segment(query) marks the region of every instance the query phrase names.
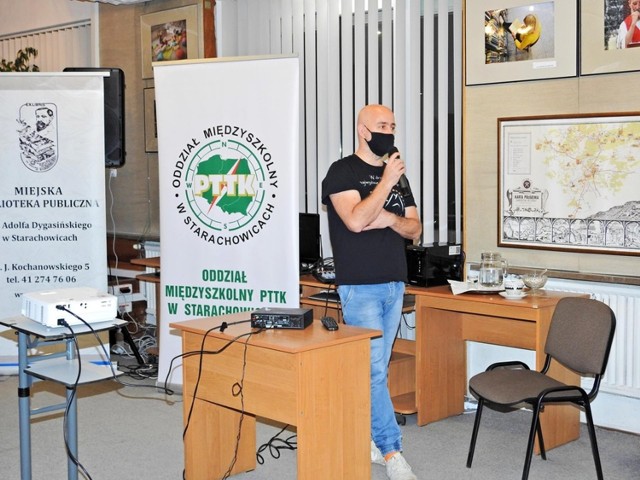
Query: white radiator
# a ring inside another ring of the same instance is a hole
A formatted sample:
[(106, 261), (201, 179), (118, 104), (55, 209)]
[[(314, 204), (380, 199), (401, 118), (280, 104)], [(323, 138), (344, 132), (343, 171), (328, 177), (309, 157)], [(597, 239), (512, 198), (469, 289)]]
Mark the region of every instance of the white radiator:
[[(157, 304), (156, 291), (156, 284), (149, 282), (141, 282), (141, 288), (147, 301), (147, 314), (150, 315), (156, 316), (156, 308)], [(160, 243), (156, 241), (145, 241), (143, 244), (145, 258), (158, 257), (160, 256)], [(153, 273), (157, 269), (146, 267), (146, 273)]]
[(619, 285), (591, 282), (554, 279), (550, 279), (544, 289), (589, 294), (593, 298), (609, 305), (616, 315), (616, 331), (605, 374), (600, 389), (604, 392), (640, 399), (640, 287), (636, 286)]

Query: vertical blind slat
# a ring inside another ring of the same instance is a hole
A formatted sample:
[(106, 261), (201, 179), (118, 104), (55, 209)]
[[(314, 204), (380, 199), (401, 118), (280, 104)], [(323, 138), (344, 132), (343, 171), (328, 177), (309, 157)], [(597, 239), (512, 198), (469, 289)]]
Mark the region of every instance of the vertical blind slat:
[(378, 40), (378, 11), (377, 6), (378, 0), (368, 0), (369, 7), (367, 14), (367, 22), (368, 66), (367, 70), (368, 90), (367, 103), (381, 103), (378, 77), (379, 73)]
[[(434, 157), (435, 141), (434, 135), (435, 127), (435, 102), (433, 96), (423, 95), (423, 113), (422, 136), (423, 140), (422, 151), (423, 171), (422, 178), (423, 192), (422, 215), (424, 230), (423, 239), (425, 244), (429, 244), (435, 242), (435, 234), (434, 229), (429, 227), (435, 224), (435, 207), (434, 203), (435, 193), (434, 183), (435, 179), (434, 169), (435, 161)], [(433, 46), (435, 37), (434, 4), (431, 0), (424, 4), (423, 27), (423, 40), (422, 44), (423, 54), (423, 66), (424, 74), (422, 80), (422, 92), (433, 92), (435, 87), (436, 57)]]
[[(328, 113), (329, 143), (328, 162), (331, 162), (340, 157), (341, 149), (341, 136), (340, 123), (336, 120), (340, 118), (340, 82), (339, 77), (332, 73), (340, 70), (340, 49), (339, 36), (340, 6), (338, 2), (328, 2), (327, 20), (328, 46), (328, 64), (327, 68), (328, 86)], [(319, 164), (319, 170), (324, 172), (330, 163), (325, 163), (326, 168)]]
[[(443, 243), (447, 242), (448, 202), (448, 154), (449, 144), (448, 95), (438, 95), (438, 179), (437, 179), (439, 230), (438, 240)], [(438, 86), (444, 86), (449, 85), (449, 64), (448, 59), (449, 35), (448, 0), (438, 0), (438, 7)]]
[[(454, 0), (453, 21), (453, 27), (454, 31), (453, 40), (453, 78), (454, 112), (462, 112), (462, 4), (462, 0)], [(455, 243), (462, 243), (462, 115), (458, 114), (454, 116), (454, 162), (455, 208), (454, 212), (455, 216)]]
[(366, 95), (365, 50), (365, 4), (364, 0), (354, 0), (354, 81), (353, 85), (355, 98), (354, 109), (356, 113), (365, 105), (367, 96)]
[[(403, 155), (406, 162), (408, 178), (414, 179), (416, 194), (416, 201), (419, 211), (423, 202), (420, 197), (419, 192), (420, 166), (420, 153), (421, 131), (420, 127), (421, 117), (421, 63), (422, 49), (420, 43), (420, 29), (421, 19), (419, 2), (409, 1), (407, 5), (406, 27), (407, 63), (405, 69), (407, 77), (405, 98), (406, 110), (406, 118), (401, 127), (407, 131), (406, 143), (402, 145)], [(432, 95), (423, 96), (426, 102), (432, 102)]]
[[(315, 80), (317, 72), (316, 67), (316, 47), (315, 34), (311, 33), (316, 31), (315, 14), (315, 2), (312, 0), (304, 0), (304, 32), (307, 32), (304, 37), (304, 46), (305, 106), (304, 110), (305, 118), (305, 129), (306, 135), (305, 140), (306, 146), (305, 159), (310, 173), (310, 177), (307, 182), (308, 193), (313, 201), (318, 197), (316, 185), (317, 181), (316, 175), (318, 162), (317, 147), (318, 138), (316, 118), (318, 101)], [(329, 237), (323, 234), (327, 233), (322, 231), (324, 239)], [(326, 141), (325, 137), (322, 141)]]
[[(284, 0), (291, 2), (292, 20), (292, 31), (293, 53), (298, 54), (301, 69), (299, 81), (299, 102), (301, 110), (301, 115), (304, 115), (305, 110), (305, 77), (304, 72), (305, 68), (304, 55), (304, 12), (303, 3), (298, 0)], [(305, 144), (306, 133), (304, 125), (301, 125), (299, 131), (299, 147), (301, 163), (300, 167), (300, 171), (305, 173), (300, 180), (300, 189), (299, 194), (301, 207), (307, 211), (312, 212), (317, 212), (317, 200), (306, 195), (306, 185), (315, 181), (307, 170), (315, 170), (315, 164), (308, 161), (306, 154), (306, 142)]]
[[(316, 3), (316, 37), (317, 41), (316, 46), (317, 55), (316, 59), (317, 97), (317, 138), (324, 141), (317, 141), (317, 171), (325, 171), (329, 166), (331, 134), (329, 126), (329, 104), (330, 99), (329, 88), (329, 74), (330, 70), (329, 53), (328, 10), (328, 2), (320, 1)], [(312, 195), (318, 196), (319, 180), (316, 175), (314, 184), (309, 183), (308, 188)]]
[(382, 83), (381, 90), (381, 104), (386, 105), (393, 106), (392, 100), (393, 84), (392, 86), (393, 70), (394, 67), (392, 54), (393, 40), (392, 17), (393, 13), (392, 8), (392, 0), (383, 0), (381, 17), (382, 29), (381, 55), (382, 59), (381, 70)]
[(354, 59), (353, 52), (354, 44), (352, 35), (354, 23), (353, 23), (352, 0), (342, 0), (341, 7), (342, 17), (341, 26), (341, 89), (342, 93), (341, 102), (342, 145), (341, 156), (344, 156), (348, 152), (354, 151), (354, 133), (355, 129), (354, 110), (353, 73)]
[(269, 52), (279, 51), (284, 52), (284, 31), (281, 24), (281, 16), (282, 8), (281, 10), (280, 0), (269, 0), (269, 28), (267, 34), (267, 39), (270, 45)]

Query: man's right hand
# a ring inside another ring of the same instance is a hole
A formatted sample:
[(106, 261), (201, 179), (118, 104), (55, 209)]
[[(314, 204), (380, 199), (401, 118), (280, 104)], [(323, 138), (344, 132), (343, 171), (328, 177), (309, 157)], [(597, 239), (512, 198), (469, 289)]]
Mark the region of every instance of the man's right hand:
[(385, 187), (388, 187), (388, 192), (397, 184), (401, 177), (406, 171), (406, 166), (404, 162), (400, 157), (399, 152), (396, 152), (388, 158), (380, 183), (384, 183)]

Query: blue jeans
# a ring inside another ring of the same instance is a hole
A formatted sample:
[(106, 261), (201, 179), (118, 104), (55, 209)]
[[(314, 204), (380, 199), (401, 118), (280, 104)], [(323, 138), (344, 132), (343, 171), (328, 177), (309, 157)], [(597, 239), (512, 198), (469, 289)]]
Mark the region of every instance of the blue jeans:
[(345, 323), (350, 325), (380, 330), (384, 333), (381, 337), (371, 339), (371, 429), (372, 439), (383, 455), (393, 451), (402, 451), (402, 435), (396, 419), (387, 384), (388, 367), (393, 345), (400, 325), (405, 284), (401, 282), (390, 282), (390, 283), (367, 285), (339, 285), (338, 289)]

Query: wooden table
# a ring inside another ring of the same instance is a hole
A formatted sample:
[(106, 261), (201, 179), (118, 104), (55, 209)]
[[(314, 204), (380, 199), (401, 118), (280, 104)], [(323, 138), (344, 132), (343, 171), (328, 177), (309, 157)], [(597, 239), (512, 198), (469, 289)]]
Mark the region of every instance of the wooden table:
[[(397, 338), (394, 344), (389, 367), (388, 378), (388, 386), (395, 412), (406, 415), (416, 413), (415, 400), (415, 386), (416, 382), (415, 361), (415, 341), (401, 338)], [(310, 275), (301, 275), (300, 280), (300, 306), (304, 308), (312, 308), (315, 319), (327, 315), (335, 317), (338, 322), (342, 322), (341, 303), (309, 298), (313, 295), (326, 291), (336, 292), (336, 285), (321, 282)], [(405, 299), (405, 304), (403, 308), (403, 314), (413, 313), (415, 306), (415, 300), (412, 295), (406, 294)]]
[[(186, 479), (193, 480), (221, 478), (231, 465), (237, 443), (237, 458), (230, 472), (234, 474), (256, 468), (256, 416), (295, 426), (297, 430), (297, 478), (301, 480), (370, 478), (370, 338), (380, 335), (378, 331), (342, 325), (336, 332), (327, 332), (317, 320), (304, 330), (269, 330), (237, 338), (250, 332), (249, 312), (170, 324), (183, 333), (183, 352), (200, 352), (204, 341), (204, 351), (218, 351), (230, 345), (218, 354), (193, 355), (183, 358), (184, 419), (188, 428), (184, 439)], [(230, 325), (222, 334), (217, 328), (224, 320)]]
[[(487, 295), (467, 293), (453, 296), (449, 286), (426, 288), (408, 287), (407, 291), (416, 295), (416, 394), (417, 424), (422, 425), (462, 413), (467, 384), (466, 371), (466, 340), (533, 350), (536, 354), (536, 368), (540, 370), (544, 361), (544, 346), (555, 306), (563, 296), (585, 296), (563, 292), (540, 292), (540, 296), (531, 296), (517, 300), (508, 300), (496, 294)], [(547, 450), (579, 438), (579, 410), (570, 406), (549, 406), (540, 417)], [(578, 381), (577, 375), (557, 365), (550, 370), (550, 374), (556, 379), (567, 382)]]

